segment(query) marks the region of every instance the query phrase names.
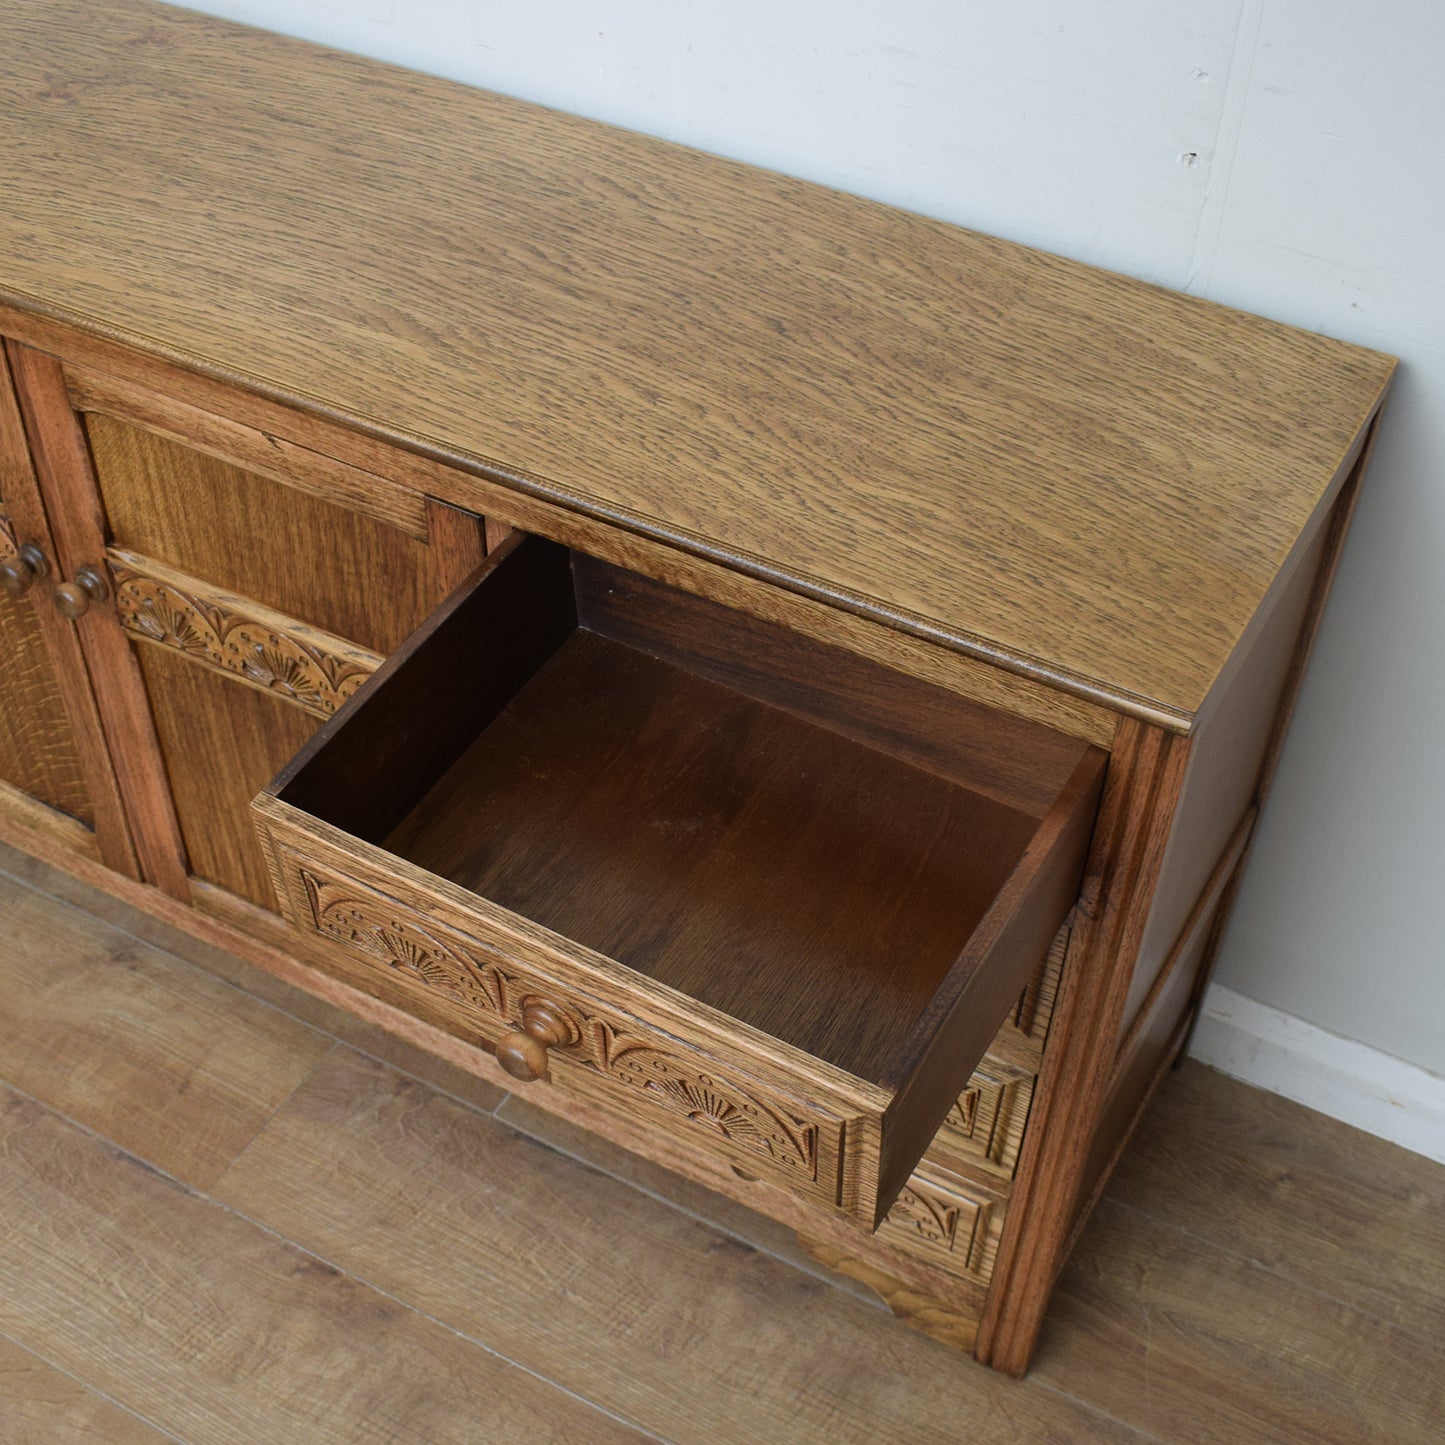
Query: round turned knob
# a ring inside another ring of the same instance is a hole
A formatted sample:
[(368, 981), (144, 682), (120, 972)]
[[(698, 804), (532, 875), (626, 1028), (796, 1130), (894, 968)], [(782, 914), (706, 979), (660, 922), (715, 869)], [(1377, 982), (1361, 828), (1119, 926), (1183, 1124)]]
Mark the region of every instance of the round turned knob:
[(49, 564), (43, 552), (33, 544), (25, 544), (19, 548), (17, 554), (0, 564), (0, 584), (9, 596), (18, 598), (26, 593), (37, 579), (45, 577), (49, 572)]
[(83, 567), (73, 581), (60, 584), (55, 588), (53, 596), (56, 607), (63, 615), (73, 621), (85, 616), (92, 604), (104, 601), (108, 594), (108, 588), (103, 578), (93, 567)]
[(548, 1064), (547, 1054), (551, 1047), (575, 1043), (579, 1037), (577, 1026), (564, 1009), (548, 1000), (530, 997), (522, 1006), (522, 1029), (509, 1032), (499, 1039), (496, 1046), (496, 1060), (509, 1075), (523, 1081), (538, 1080), (546, 1075)]

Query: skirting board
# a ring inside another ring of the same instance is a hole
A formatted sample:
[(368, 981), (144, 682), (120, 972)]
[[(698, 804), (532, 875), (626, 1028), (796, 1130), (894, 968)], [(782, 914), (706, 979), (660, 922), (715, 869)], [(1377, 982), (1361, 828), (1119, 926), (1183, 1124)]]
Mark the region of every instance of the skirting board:
[(1445, 1164), (1445, 1077), (1332, 1033), (1214, 983), (1207, 989), (1189, 1055), (1231, 1076), (1304, 1105)]

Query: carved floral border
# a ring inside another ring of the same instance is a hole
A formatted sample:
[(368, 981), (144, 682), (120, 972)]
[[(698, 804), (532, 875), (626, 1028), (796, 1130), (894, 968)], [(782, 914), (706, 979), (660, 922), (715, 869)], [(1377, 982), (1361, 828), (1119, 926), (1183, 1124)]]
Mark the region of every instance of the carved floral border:
[(110, 558), (117, 610), (123, 627), (133, 635), (183, 653), (322, 718), (331, 717), (383, 661), (377, 655), (302, 624), (290, 621), (227, 593), (214, 590), (127, 553), (112, 551)]
[[(638, 1091), (674, 1117), (782, 1168), (787, 1174), (818, 1180), (819, 1128), (715, 1071), (635, 1034), (599, 1013), (564, 1000), (579, 1028), (578, 1042), (559, 1051), (622, 1085)], [(331, 883), (307, 867), (298, 871), (315, 930), (379, 960), (428, 989), (519, 1027), (523, 1003), (540, 988), (522, 977), (509, 962), (506, 970), (476, 950), (441, 941), (380, 895), (364, 896), (358, 885)]]

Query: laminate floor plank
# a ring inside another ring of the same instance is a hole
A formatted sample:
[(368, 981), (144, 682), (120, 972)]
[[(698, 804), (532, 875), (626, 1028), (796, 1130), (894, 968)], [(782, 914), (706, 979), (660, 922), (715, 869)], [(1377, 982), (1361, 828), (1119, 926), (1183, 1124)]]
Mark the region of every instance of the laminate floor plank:
[(362, 1057), (338, 1049), (297, 1091), (217, 1185), (217, 1197), (290, 1239), (563, 1386), (672, 1441), (872, 1443), (885, 1438), (1011, 1442), (1134, 1440), (1136, 1432), (1053, 1391), (994, 1375), (822, 1282)]
[(615, 1420), (146, 1166), (12, 1090), (0, 1090), (0, 1331), (185, 1441), (203, 1445), (369, 1445), (373, 1442), (567, 1441), (590, 1445), (646, 1438)]
[(212, 1182), (334, 1044), (334, 1040), (79, 910), (67, 907), (9, 878), (0, 877), (0, 917), (5, 923), (0, 985), (6, 1023), (0, 1031), (0, 1079), (99, 1132), (141, 1158), (200, 1188)]
[(1234, 1254), (1432, 1340), (1445, 1341), (1445, 1170), (1427, 1159), (1291, 1102), (1188, 1061), (1163, 1084), (1108, 1189), (1112, 1196)]
[(174, 1437), (162, 1433), (8, 1339), (0, 1335), (0, 1439), (8, 1445), (168, 1445), (174, 1445)]
[(1310, 1441), (1322, 1445), (1438, 1445), (1445, 1427), (1445, 1340), (1422, 1338), (1159, 1222), (1106, 1196), (1059, 1281), (1030, 1378), (1048, 1382), (1163, 1439), (1215, 1445)]
[(245, 993), (317, 1029), (490, 1113), (508, 1095), (487, 1081), (469, 1073), (246, 962), (223, 949), (188, 934), (33, 857), (0, 843), (0, 873), (84, 910), (122, 932), (191, 963)]
[[(480, 1082), (474, 1098), (459, 1074), (360, 1022), (23, 855), (0, 850), (0, 894), (0, 1073), (23, 1092), (0, 1091), (0, 1441), (286, 1442), (632, 1438), (633, 1425), (678, 1442), (935, 1441), (1153, 1440), (1175, 1445), (1348, 1445), (1445, 1439), (1445, 1168), (1191, 1063), (1168, 1078), (1059, 1284), (1033, 1371), (1022, 1383), (1001, 1378), (901, 1326), (792, 1252), (792, 1238), (761, 1218)], [(126, 1149), (213, 1192), (209, 1199), (132, 1158)]]
[(795, 1230), (650, 1161), (514, 1094), (496, 1111), (499, 1118), (510, 1127), (566, 1155), (676, 1207), (762, 1251), (859, 1298), (874, 1309), (887, 1309), (883, 1301), (864, 1285), (819, 1263), (798, 1241)]

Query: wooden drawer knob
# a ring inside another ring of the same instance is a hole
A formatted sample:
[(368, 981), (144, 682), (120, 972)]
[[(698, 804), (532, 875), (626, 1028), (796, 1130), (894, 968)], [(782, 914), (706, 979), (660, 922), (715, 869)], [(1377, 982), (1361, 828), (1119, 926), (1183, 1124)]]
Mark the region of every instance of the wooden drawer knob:
[(499, 1039), (496, 1046), (496, 1060), (507, 1073), (518, 1080), (531, 1081), (544, 1077), (548, 1066), (547, 1053), (552, 1046), (574, 1044), (580, 1036), (576, 1025), (566, 1011), (547, 999), (529, 998), (522, 1005), (522, 1029), (509, 1032)]
[(105, 600), (109, 590), (104, 579), (94, 568), (86, 567), (80, 570), (73, 581), (60, 584), (55, 588), (53, 596), (56, 607), (64, 616), (73, 621), (78, 620), (87, 613), (91, 605)]
[(48, 561), (41, 549), (33, 544), (25, 544), (19, 548), (17, 554), (0, 564), (0, 585), (9, 596), (17, 598), (25, 594), (37, 579), (46, 577), (50, 570)]

